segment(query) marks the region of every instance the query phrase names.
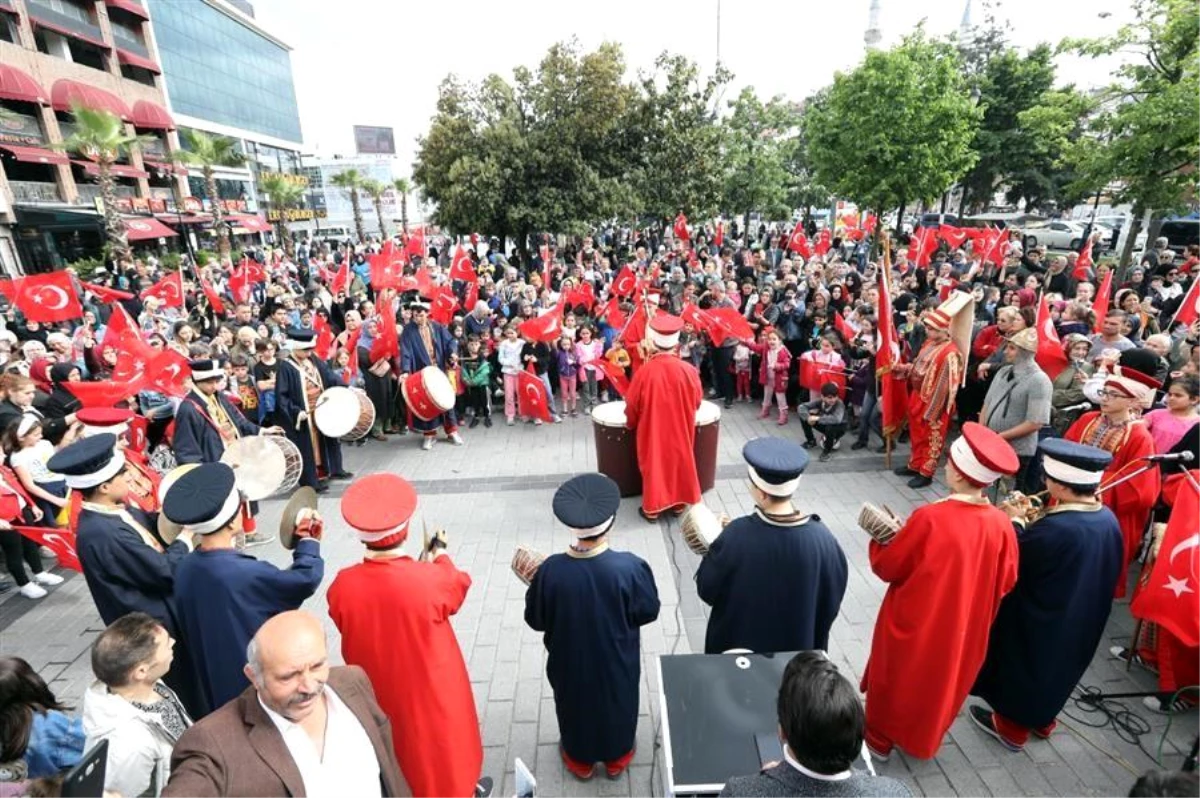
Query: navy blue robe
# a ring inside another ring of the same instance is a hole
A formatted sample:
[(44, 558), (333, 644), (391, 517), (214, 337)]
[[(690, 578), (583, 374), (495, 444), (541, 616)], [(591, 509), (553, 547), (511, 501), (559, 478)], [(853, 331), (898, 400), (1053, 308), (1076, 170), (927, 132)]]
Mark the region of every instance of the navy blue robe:
[[(399, 340), (400, 350), (400, 369), (403, 374), (414, 374), (431, 365), (436, 366), (445, 371), (449, 354), (457, 351), (457, 344), (445, 326), (428, 320), (434, 347), (435, 358), (431, 360), (417, 325), (411, 322), (402, 329)], [(412, 420), (412, 429), (419, 431), (434, 431), (443, 421), (443, 417), (439, 416), (429, 421), (425, 421), (414, 416)]]
[(971, 692), (986, 701), (993, 710), (1012, 722), (1034, 729), (1044, 727), (1056, 718), (1095, 654), (1111, 610), (1113, 590), (1122, 569), (1124, 546), (1120, 525), (1112, 512), (1101, 504), (1085, 510), (1078, 503), (1057, 507), (1023, 531), (1018, 527), (1019, 573), (1015, 588), (1003, 599), (990, 633), (986, 660)]
[[(299, 413), (306, 410), (304, 381), (297, 364), (291, 359), (281, 360), (276, 375), (276, 413), (288, 439), (292, 441), (301, 452), (303, 468), (299, 484), (303, 486), (316, 487), (318, 483), (312, 442), (309, 432), (309, 425), (315, 425), (310, 408), (308, 420), (297, 429), (296, 420)], [(322, 461), (327, 475), (337, 474), (343, 471), (340, 440), (322, 435), (317, 429), (316, 436), (321, 449)], [(316, 366), (325, 389), (336, 386), (342, 386), (343, 382), (319, 359), (310, 355), (311, 360)]]
[(284, 570), (233, 549), (194, 552), (181, 563), (176, 574), (175, 593), (181, 627), (192, 646), (192, 659), (203, 690), (203, 715), (216, 710), (242, 693), (249, 683), (244, 674), (247, 645), (263, 623), (274, 615), (299, 608), (303, 602), (314, 594), (323, 577), (324, 565), (318, 541), (303, 539), (296, 544), (291, 569)]
[(699, 597), (712, 608), (706, 634), (705, 653), (714, 654), (738, 647), (762, 653), (827, 649), (830, 628), (837, 615), (847, 586), (848, 568), (846, 557), (834, 536), (816, 515), (802, 517), (799, 523), (787, 525), (766, 519), (758, 510), (753, 514), (736, 519), (727, 526), (711, 545), (695, 576)]
[(85, 503), (79, 515), (75, 545), (87, 584), (102, 621), (107, 625), (130, 612), (143, 612), (157, 620), (176, 641), (175, 658), (170, 671), (164, 679), (177, 693), (194, 718), (200, 706), (200, 689), (188, 655), (189, 642), (183, 635), (173, 594), (178, 568), (189, 552), (187, 544), (177, 539), (161, 553), (152, 547), (137, 530), (138, 525), (156, 540), (157, 515), (144, 513), (136, 508), (101, 510)]
[[(172, 444), (178, 464), (211, 463), (219, 461), (225, 450), (225, 444), (208, 410), (207, 398), (193, 389), (181, 402), (175, 414), (175, 430)], [(259, 434), (260, 427), (245, 419), (244, 415), (221, 393), (217, 393), (217, 400), (228, 415), (241, 436), (253, 436)]]
[(635, 747), (640, 676), (640, 627), (656, 620), (661, 606), (651, 569), (645, 561), (630, 553), (605, 549), (587, 558), (558, 553), (547, 558), (540, 566), (526, 594), (525, 621), (534, 631), (544, 632), (544, 643), (548, 652), (547, 675), (555, 696), (557, 716), (563, 748), (572, 759), (585, 763), (617, 760)]

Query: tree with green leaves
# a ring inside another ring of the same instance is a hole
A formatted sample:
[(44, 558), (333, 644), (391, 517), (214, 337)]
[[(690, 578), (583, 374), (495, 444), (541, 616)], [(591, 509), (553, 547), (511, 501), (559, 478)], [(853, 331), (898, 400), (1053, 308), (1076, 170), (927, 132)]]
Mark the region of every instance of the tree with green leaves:
[(412, 186), (410, 181), (406, 178), (398, 178), (393, 181), (393, 186), (399, 196), (400, 206), (400, 214), (401, 228), (404, 236), (408, 236), (408, 196), (412, 191)]
[(362, 181), (361, 190), (371, 199), (375, 212), (381, 241), (388, 237), (382, 206), (384, 196), (391, 187), (378, 180), (368, 179)]
[(838, 73), (828, 90), (809, 100), (803, 115), (803, 129), (816, 180), (840, 196), (883, 214), (886, 209), (905, 206), (911, 199), (930, 201), (944, 193), (973, 166), (977, 157), (971, 147), (982, 114), (969, 94), (959, 55), (950, 43), (928, 39), (920, 29), (889, 51), (870, 51), (862, 64), (851, 73)]
[(111, 256), (118, 259), (128, 259), (131, 254), (124, 220), (118, 211), (116, 203), (115, 179), (112, 173), (112, 165), (133, 148), (151, 137), (127, 134), (123, 121), (108, 111), (73, 105), (71, 111), (75, 125), (75, 132), (63, 142), (52, 145), (57, 149), (73, 152), (93, 161), (97, 167), (97, 177), (101, 193), (106, 240)]
[[(1200, 51), (1196, 35), (1200, 25), (1200, 8), (1194, 0), (1133, 0), (1134, 19), (1109, 36), (1086, 40), (1065, 40), (1059, 48), (1094, 57), (1121, 53), (1125, 60), (1115, 71), (1115, 81), (1099, 95), (1100, 110), (1091, 117), (1087, 137), (1074, 148), (1072, 160), (1078, 175), (1075, 185), (1086, 194), (1114, 185), (1113, 201), (1133, 203), (1133, 227), (1127, 236), (1119, 261), (1122, 271), (1129, 262), (1143, 215), (1168, 213), (1182, 208), (1197, 191), (1197, 160), (1200, 155), (1200, 117), (1197, 113), (1197, 98), (1200, 94)], [(1153, 226), (1147, 238), (1157, 233)]]
[(364, 176), (356, 169), (348, 169), (334, 175), (330, 180), (331, 184), (346, 192), (351, 202), (352, 212), (356, 231), (357, 241), (361, 244), (365, 242), (366, 238), (359, 193), (363, 188)]
[(811, 217), (811, 210), (815, 207), (827, 207), (833, 199), (831, 191), (817, 180), (809, 152), (809, 145), (802, 118), (796, 126), (796, 135), (784, 142), (784, 168), (787, 174), (786, 191), (786, 200), (789, 207), (795, 209), (801, 209), (803, 213), (802, 221), (807, 224)]
[(787, 166), (790, 140), (798, 134), (800, 116), (797, 108), (780, 96), (774, 97), (765, 103), (759, 100), (752, 87), (745, 87), (736, 99), (729, 103), (732, 112), (723, 124), (723, 168), (722, 207), (730, 213), (745, 212), (745, 233), (749, 241), (751, 212), (759, 211), (771, 217), (790, 216), (789, 193), (791, 178)]
[(218, 191), (214, 168), (219, 167), (237, 168), (245, 164), (246, 158), (239, 141), (230, 137), (211, 135), (192, 129), (183, 129), (180, 134), (185, 147), (171, 154), (175, 161), (201, 169), (213, 219), (213, 228), (216, 233), (218, 253), (223, 260), (231, 254), (230, 231)]
[(279, 213), (279, 218), (276, 224), (285, 253), (290, 257), (294, 257), (294, 240), (287, 219), (287, 211), (301, 206), (304, 190), (302, 186), (280, 174), (270, 174), (259, 178), (258, 187), (267, 197), (271, 207)]

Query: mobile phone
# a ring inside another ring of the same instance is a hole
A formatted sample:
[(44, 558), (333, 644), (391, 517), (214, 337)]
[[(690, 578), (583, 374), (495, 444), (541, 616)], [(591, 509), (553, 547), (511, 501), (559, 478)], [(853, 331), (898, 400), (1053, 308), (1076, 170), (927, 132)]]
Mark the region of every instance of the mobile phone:
[(108, 740), (103, 739), (85, 754), (78, 764), (67, 773), (62, 782), (61, 795), (65, 798), (98, 798), (103, 795), (106, 775)]

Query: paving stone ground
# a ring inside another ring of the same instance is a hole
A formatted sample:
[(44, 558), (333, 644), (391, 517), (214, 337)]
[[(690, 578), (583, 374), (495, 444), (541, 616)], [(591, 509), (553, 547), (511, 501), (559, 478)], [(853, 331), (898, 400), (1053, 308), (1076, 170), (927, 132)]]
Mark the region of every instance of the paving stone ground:
[[(595, 469), (592, 423), (582, 416), (557, 425), (466, 429), (467, 446), (457, 448), (440, 441), (432, 452), (423, 453), (413, 435), (346, 449), (347, 466), (359, 474), (392, 469), (415, 482), (422, 497), (415, 525), (447, 528), (453, 560), (472, 575), (473, 585), (454, 626), (469, 669), (481, 723), (486, 773), (497, 778), (500, 795), (514, 795), (513, 762), (519, 756), (536, 774), (543, 795), (594, 796), (662, 795), (663, 783), (658, 689), (653, 662), (661, 654), (702, 652), (707, 609), (697, 598), (693, 578), (699, 560), (681, 541), (676, 520), (650, 525), (638, 517), (636, 499), (623, 501), (612, 542), (645, 558), (654, 571), (663, 606), (658, 620), (642, 630), (643, 664), (637, 755), (623, 778), (580, 783), (565, 774), (557, 755), (558, 732), (552, 695), (544, 674), (545, 656), (541, 637), (523, 625), (524, 588), (509, 570), (512, 551), (519, 544), (547, 553), (563, 549), (570, 539), (549, 510), (554, 488), (568, 475)], [(1033, 740), (1022, 753), (1008, 753), (959, 714), (935, 760), (921, 761), (897, 754), (878, 771), (901, 779), (922, 795), (1124, 795), (1138, 774), (1154, 765), (1161, 741), (1161, 761), (1177, 768), (1198, 730), (1195, 711), (1169, 721), (1146, 710), (1138, 698), (1120, 701), (1148, 725), (1139, 742), (1108, 727), (1094, 728), (1104, 716), (1069, 705), (1050, 741)], [(830, 655), (857, 683), (868, 656), (874, 621), (886, 587), (870, 572), (865, 535), (854, 522), (862, 502), (885, 503), (901, 515), (946, 493), (942, 485), (915, 492), (885, 469), (882, 455), (848, 451), (849, 441), (830, 463), (813, 463), (801, 484), (799, 504), (805, 511), (819, 514), (839, 538), (851, 564), (849, 588), (831, 635)], [(74, 575), (38, 603), (10, 593), (0, 597), (0, 653), (24, 657), (44, 676), (60, 699), (78, 703), (89, 680), (88, 647), (102, 626), (80, 575)], [(769, 433), (801, 438), (795, 418), (785, 429), (755, 418), (754, 407), (739, 404), (722, 417), (717, 485), (704, 498), (711, 507), (735, 517), (751, 511), (740, 451), (746, 439)], [(1155, 678), (1146, 672), (1129, 672), (1106, 654), (1110, 645), (1127, 643), (1133, 628), (1126, 601), (1118, 603), (1083, 684), (1109, 693), (1153, 690)], [(321, 589), (304, 607), (325, 620), (334, 659), (340, 662), (338, 634), (328, 617), (325, 591), (338, 569), (360, 560), (361, 548), (339, 516), (337, 488), (320, 501), (327, 524), (323, 549), (328, 571)], [(283, 502), (266, 501), (259, 520), (264, 529), (275, 529)], [(290, 555), (275, 543), (253, 550), (260, 557), (285, 566)]]

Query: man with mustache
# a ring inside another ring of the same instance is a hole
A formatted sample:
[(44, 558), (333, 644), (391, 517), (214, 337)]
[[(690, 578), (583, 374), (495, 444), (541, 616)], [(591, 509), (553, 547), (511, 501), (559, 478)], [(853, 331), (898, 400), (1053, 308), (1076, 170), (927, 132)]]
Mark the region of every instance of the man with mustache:
[(163, 796), (273, 795), (278, 796), (393, 796), (410, 794), (395, 758), (390, 724), (375, 698), (365, 671), (356, 666), (330, 667), (324, 631), (318, 618), (299, 610), (280, 613), (263, 624), (247, 648), (246, 676), (254, 683), (242, 695), (188, 729), (178, 740), (172, 755), (171, 776)]

